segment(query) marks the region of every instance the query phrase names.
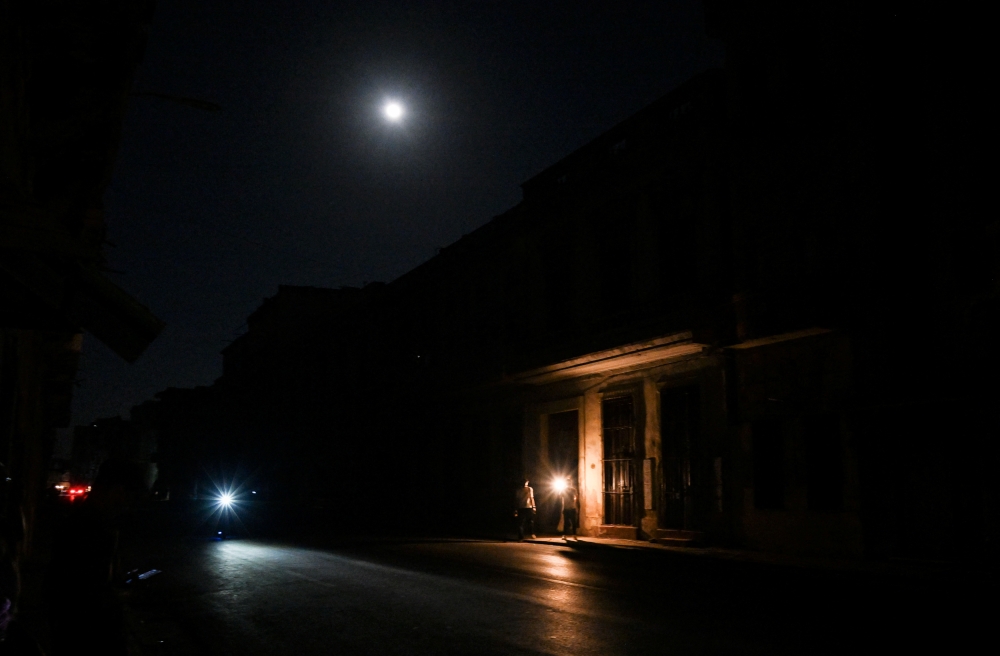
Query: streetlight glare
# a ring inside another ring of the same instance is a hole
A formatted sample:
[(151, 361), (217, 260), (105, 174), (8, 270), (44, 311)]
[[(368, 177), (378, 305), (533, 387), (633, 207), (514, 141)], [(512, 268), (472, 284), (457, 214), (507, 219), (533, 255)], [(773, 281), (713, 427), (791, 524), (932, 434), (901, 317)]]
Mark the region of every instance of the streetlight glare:
[(222, 507), (227, 508), (231, 506), (233, 501), (232, 495), (229, 493), (223, 493), (219, 499), (219, 503)]
[(402, 117), (404, 113), (403, 107), (399, 102), (391, 101), (384, 106), (383, 110), (386, 117), (393, 122), (398, 122)]

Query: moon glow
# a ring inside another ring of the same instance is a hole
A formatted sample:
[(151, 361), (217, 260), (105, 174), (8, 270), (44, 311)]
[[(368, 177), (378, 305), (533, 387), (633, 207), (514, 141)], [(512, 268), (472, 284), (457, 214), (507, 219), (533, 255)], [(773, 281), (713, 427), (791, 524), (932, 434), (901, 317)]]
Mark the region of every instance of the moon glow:
[(397, 122), (403, 117), (404, 110), (401, 104), (395, 101), (390, 101), (385, 104), (383, 111), (388, 121)]

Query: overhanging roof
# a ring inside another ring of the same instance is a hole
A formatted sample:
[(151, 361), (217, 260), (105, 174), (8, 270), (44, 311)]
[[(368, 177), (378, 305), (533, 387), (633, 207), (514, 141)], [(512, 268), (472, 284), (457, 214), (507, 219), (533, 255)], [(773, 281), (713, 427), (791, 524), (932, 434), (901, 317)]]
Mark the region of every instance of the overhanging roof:
[(642, 341), (588, 354), (542, 367), (532, 369), (509, 376), (503, 382), (537, 385), (575, 378), (611, 373), (624, 370), (647, 368), (674, 359), (699, 353), (706, 349), (706, 345), (692, 342), (692, 332), (687, 331)]
[(833, 332), (831, 329), (817, 327), (797, 331), (748, 340), (740, 343), (731, 345), (726, 348), (736, 350), (743, 350), (761, 347), (788, 341), (826, 334)]
[(134, 361), (164, 327), (151, 312), (102, 275), (101, 247), (106, 237), (101, 199), (111, 178), (129, 94), (145, 44), (155, 2), (151, 0), (107, 3), (90, 0), (59, 0), (43, 3), (44, 7), (0, 0), (0, 185), (0, 327), (76, 333), (82, 326), (126, 360)]
[(0, 296), (7, 306), (12, 298), (27, 299), (28, 303), (3, 308), (13, 312), (3, 323), (10, 323), (11, 317), (26, 324), (13, 327), (34, 327), (38, 324), (54, 327), (53, 321), (71, 328), (83, 327), (128, 362), (134, 361), (163, 329), (164, 323), (145, 307), (91, 267), (74, 262), (18, 250), (0, 250), (0, 282), (5, 290)]

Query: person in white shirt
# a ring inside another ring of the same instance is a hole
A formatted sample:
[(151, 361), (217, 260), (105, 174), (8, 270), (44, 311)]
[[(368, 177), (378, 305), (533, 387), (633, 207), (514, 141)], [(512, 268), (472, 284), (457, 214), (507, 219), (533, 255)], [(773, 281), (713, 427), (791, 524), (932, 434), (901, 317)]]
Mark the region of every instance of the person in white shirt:
[(534, 518), (536, 511), (536, 506), (533, 491), (529, 484), (529, 480), (525, 480), (523, 487), (518, 489), (516, 493), (517, 505), (517, 509), (515, 515), (518, 519), (518, 536), (522, 541), (527, 533), (531, 538), (535, 538), (534, 529)]

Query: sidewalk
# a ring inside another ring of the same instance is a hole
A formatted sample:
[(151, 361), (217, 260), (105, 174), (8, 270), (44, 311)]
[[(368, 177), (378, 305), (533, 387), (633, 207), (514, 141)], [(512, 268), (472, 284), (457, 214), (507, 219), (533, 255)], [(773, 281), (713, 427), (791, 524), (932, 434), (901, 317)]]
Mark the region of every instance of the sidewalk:
[(635, 550), (645, 552), (658, 552), (688, 557), (751, 563), (766, 565), (837, 572), (960, 582), (997, 583), (996, 570), (941, 561), (890, 559), (882, 561), (844, 558), (798, 556), (741, 549), (714, 547), (684, 547), (663, 545), (647, 541), (609, 538), (541, 536), (523, 542), (542, 545), (567, 547), (584, 552), (598, 553), (607, 550)]

